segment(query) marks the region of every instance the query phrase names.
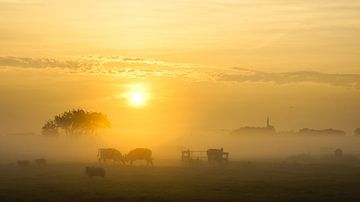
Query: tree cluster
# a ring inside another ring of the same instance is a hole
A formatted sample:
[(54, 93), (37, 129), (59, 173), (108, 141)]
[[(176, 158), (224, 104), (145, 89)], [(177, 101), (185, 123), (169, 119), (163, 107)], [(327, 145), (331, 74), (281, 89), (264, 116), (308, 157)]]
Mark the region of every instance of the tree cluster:
[(57, 135), (63, 132), (67, 135), (96, 134), (100, 128), (110, 128), (111, 126), (110, 122), (106, 115), (99, 112), (89, 112), (82, 109), (74, 109), (55, 116), (53, 120), (47, 121), (42, 128), (42, 133), (45, 135)]

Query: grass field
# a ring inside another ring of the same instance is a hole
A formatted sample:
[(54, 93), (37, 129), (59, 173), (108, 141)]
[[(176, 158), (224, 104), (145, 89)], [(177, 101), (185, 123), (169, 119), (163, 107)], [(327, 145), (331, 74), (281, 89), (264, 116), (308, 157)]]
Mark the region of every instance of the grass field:
[(105, 179), (98, 177), (90, 178), (85, 175), (84, 168), (88, 163), (62, 163), (50, 164), (45, 167), (38, 167), (34, 165), (24, 168), (13, 165), (0, 165), (0, 201), (360, 201), (360, 164), (332, 164), (318, 163), (304, 164), (273, 162), (231, 162), (227, 167), (198, 166), (194, 167), (178, 166), (156, 166), (152, 167), (138, 166), (105, 166), (107, 172)]

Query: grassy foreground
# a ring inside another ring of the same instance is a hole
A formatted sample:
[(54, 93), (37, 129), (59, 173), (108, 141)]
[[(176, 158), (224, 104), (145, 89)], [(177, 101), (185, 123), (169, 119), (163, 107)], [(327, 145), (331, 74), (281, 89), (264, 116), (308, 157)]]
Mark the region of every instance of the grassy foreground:
[(51, 164), (45, 167), (32, 166), (25, 168), (21, 168), (15, 165), (0, 165), (0, 201), (360, 201), (360, 165), (328, 164), (300, 164), (260, 162), (233, 162), (226, 167), (221, 168), (205, 166), (190, 167), (182, 166), (158, 166), (152, 167), (136, 166), (132, 167), (126, 166), (106, 166), (106, 178), (90, 178), (85, 175), (84, 168), (89, 164), (77, 163), (67, 163)]

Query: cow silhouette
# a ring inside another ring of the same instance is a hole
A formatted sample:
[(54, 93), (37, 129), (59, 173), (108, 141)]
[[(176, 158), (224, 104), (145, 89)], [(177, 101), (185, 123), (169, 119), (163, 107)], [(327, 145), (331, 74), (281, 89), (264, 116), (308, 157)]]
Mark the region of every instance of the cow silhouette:
[(134, 161), (139, 160), (146, 160), (147, 164), (148, 165), (152, 165), (153, 167), (152, 151), (150, 149), (144, 148), (138, 148), (131, 150), (125, 157), (126, 161), (130, 161), (130, 165), (132, 165)]
[(86, 167), (85, 170), (86, 174), (90, 177), (99, 176), (99, 177), (103, 177), (103, 178), (105, 177), (105, 173), (106, 173), (104, 168), (100, 167)]
[(22, 167), (26, 167), (30, 166), (30, 161), (26, 160), (21, 160), (17, 161), (18, 166)]
[(47, 164), (47, 160), (43, 158), (40, 158), (35, 160), (36, 165), (41, 166), (45, 166)]
[(117, 150), (113, 148), (100, 148), (98, 151), (98, 158), (99, 162), (106, 162), (108, 160), (112, 160), (114, 162), (122, 162), (120, 163), (125, 164), (124, 158), (120, 151)]
[(207, 152), (208, 162), (213, 164), (215, 163), (221, 165), (223, 165), (223, 163), (227, 163), (228, 161), (229, 152), (224, 152), (222, 147), (221, 149), (220, 149), (208, 149)]

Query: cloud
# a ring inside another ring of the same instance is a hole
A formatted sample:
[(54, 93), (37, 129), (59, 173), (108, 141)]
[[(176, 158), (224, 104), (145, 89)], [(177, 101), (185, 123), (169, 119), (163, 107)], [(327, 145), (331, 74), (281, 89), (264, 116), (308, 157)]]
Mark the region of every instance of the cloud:
[(82, 66), (78, 61), (65, 60), (63, 61), (58, 60), (50, 58), (36, 58), (16, 57), (0, 57), (0, 66), (10, 67), (14, 67), (35, 68), (45, 68), (49, 67), (66, 68), (78, 68)]
[(360, 89), (360, 74), (334, 74), (308, 71), (286, 72), (269, 72), (257, 71), (249, 69), (236, 67), (230, 68), (221, 68), (207, 67), (193, 64), (177, 63), (172, 63), (155, 60), (150, 58), (134, 57), (110, 56), (88, 56), (62, 60), (53, 58), (38, 58), (16, 57), (0, 57), (0, 68), (28, 68), (49, 69), (70, 70), (67, 72), (92, 75), (96, 74), (105, 75), (113, 75), (118, 77), (131, 78), (144, 78), (155, 77), (174, 78), (183, 80), (194, 81), (234, 82), (257, 82), (281, 84), (300, 83), (309, 82), (336, 86), (349, 87)]
[[(96, 56), (89, 56), (85, 57), (82, 57), (64, 60), (52, 58), (39, 58), (17, 57), (0, 57), (0, 67), (10, 67), (33, 68), (63, 68), (77, 70), (90, 70), (90, 69), (94, 70), (99, 68), (103, 68), (109, 71), (114, 70), (108, 67), (113, 67), (121, 71), (132, 65), (137, 65), (137, 67), (142, 67), (154, 65), (161, 66), (166, 66), (167, 64), (163, 62), (159, 61), (152, 60), (144, 58), (122, 57), (114, 56), (110, 57)], [(99, 71), (94, 73), (100, 73)]]
[(90, 74), (115, 75), (121, 77), (133, 78), (156, 77), (174, 77), (191, 78), (195, 79), (194, 74), (198, 79), (202, 78), (198, 75), (202, 71), (197, 71), (199, 67), (196, 65), (181, 63), (171, 63), (155, 60), (150, 58), (134, 57), (110, 56), (88, 56), (84, 57), (79, 57), (67, 59), (43, 58), (15, 57), (0, 57), (0, 68), (21, 68), (44, 69), (55, 69), (64, 70), (71, 73)]
[(278, 84), (300, 83), (305, 82), (311, 82), (316, 83), (327, 84), (337, 86), (350, 87), (354, 87), (360, 89), (360, 74), (333, 74), (317, 72), (305, 71), (289, 72), (275, 73), (271, 73), (259, 71), (255, 71), (243, 68), (232, 68), (232, 71), (229, 73), (220, 73), (216, 75), (217, 81), (249, 82), (272, 82)]

